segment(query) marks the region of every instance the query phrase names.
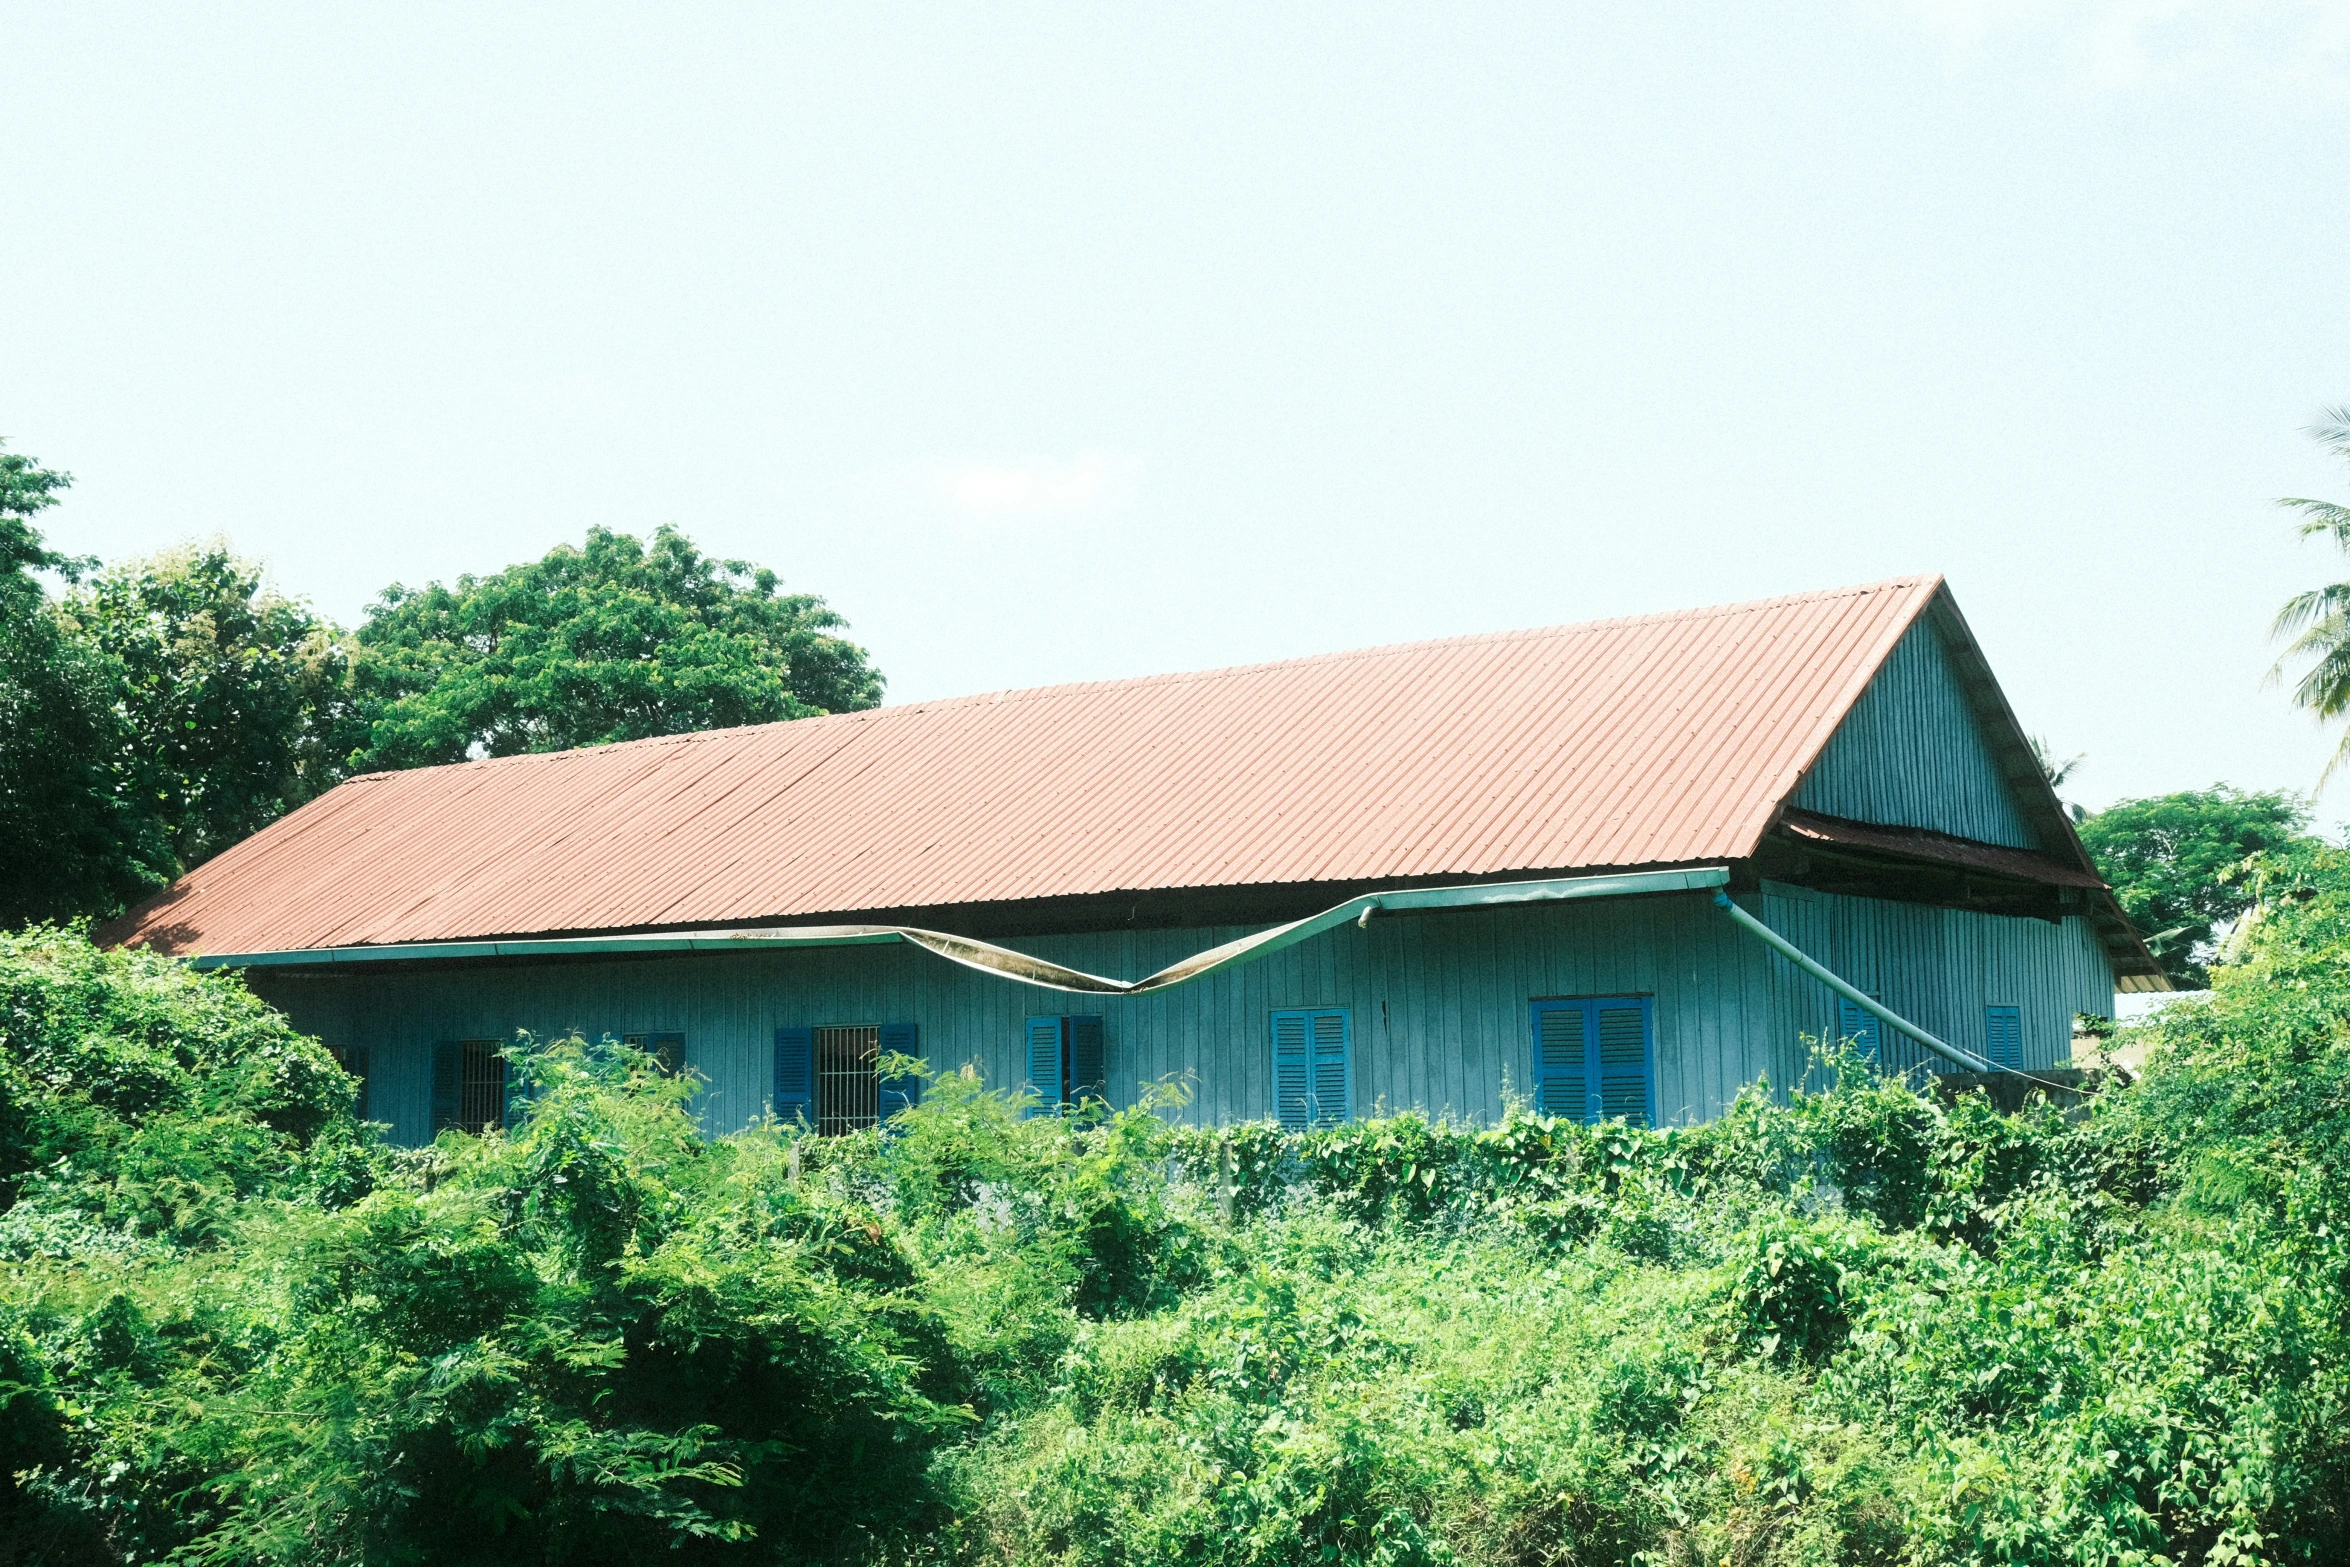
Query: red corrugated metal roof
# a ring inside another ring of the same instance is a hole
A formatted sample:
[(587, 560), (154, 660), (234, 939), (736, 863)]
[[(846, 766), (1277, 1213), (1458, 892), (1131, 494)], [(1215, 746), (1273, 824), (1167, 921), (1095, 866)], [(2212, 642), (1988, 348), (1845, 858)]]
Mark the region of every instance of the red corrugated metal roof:
[(238, 952), (709, 924), (1164, 889), (1449, 877), (1717, 861), (1747, 856), (1847, 709), (1941, 583), (1921, 577), (1740, 605), (1384, 648), (1197, 673), (1051, 687), (353, 779), (198, 868), (102, 934), (171, 951)]

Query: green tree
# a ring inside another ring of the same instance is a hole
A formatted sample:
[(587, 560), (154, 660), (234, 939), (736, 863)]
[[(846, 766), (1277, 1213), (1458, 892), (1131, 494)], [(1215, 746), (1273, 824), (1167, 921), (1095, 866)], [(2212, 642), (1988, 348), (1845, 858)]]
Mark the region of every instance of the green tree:
[(2224, 785), (2122, 802), (2085, 819), (2078, 832), (2130, 918), (2145, 934), (2174, 985), (2200, 990), (2210, 983), (2205, 964), (2216, 926), (2235, 920), (2254, 901), (2250, 884), (2234, 875), (2249, 856), (2294, 845), (2303, 838), (2308, 821), (2308, 802), (2287, 792), (2247, 792)]
[(351, 700), (351, 647), (347, 637), (302, 604), (267, 589), (261, 568), (215, 541), (105, 568), (66, 596), (63, 618), (120, 669), (120, 707), (130, 726), (120, 772), (128, 789), (162, 816), (179, 869), (191, 868), (339, 781), (343, 761), (364, 736)]
[(116, 704), (120, 667), (63, 623), (36, 573), (46, 570), (73, 572), (83, 566), (47, 548), (31, 519), (54, 504), (72, 479), (21, 455), (0, 451), (0, 923), (110, 912), (167, 875), (170, 853), (151, 803), (126, 790), (121, 769), (129, 725)]
[[(2350, 582), (2335, 582), (2294, 595), (2281, 609), (2272, 625), (2272, 636), (2292, 639), (2270, 677), (2281, 680), (2286, 662), (2306, 658), (2310, 665), (2291, 686), (2292, 701), (2328, 721), (2350, 713)], [(2350, 505), (2306, 497), (2287, 497), (2278, 503), (2301, 514), (2300, 537), (2325, 536), (2350, 553)], [(2309, 433), (2332, 454), (2350, 462), (2350, 404), (2329, 409)], [(2350, 758), (2350, 732), (2346, 734), (2327, 765), (2321, 781)]]
[(878, 702), (883, 683), (862, 649), (837, 634), (846, 624), (816, 596), (783, 593), (774, 571), (703, 555), (682, 533), (664, 525), (648, 546), (633, 536), (592, 527), (582, 547), (559, 546), (540, 559), (485, 577), (462, 576), (453, 587), (386, 588), (359, 631), (361, 699), (371, 726), (367, 744), (352, 760), (358, 770), (426, 765), (772, 721), (869, 707)]

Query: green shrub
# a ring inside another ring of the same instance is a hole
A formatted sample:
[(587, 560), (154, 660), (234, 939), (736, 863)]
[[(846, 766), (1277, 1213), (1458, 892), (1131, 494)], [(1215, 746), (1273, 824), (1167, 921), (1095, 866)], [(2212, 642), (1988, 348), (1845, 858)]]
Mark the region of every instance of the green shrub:
[(293, 1191), (307, 1178), (306, 1156), (352, 1143), (353, 1084), (319, 1044), (300, 1035), (232, 975), (203, 973), (146, 953), (98, 950), (76, 931), (34, 927), (0, 935), (0, 1210), (37, 1188), (44, 1209), (75, 1208), (106, 1225), (188, 1242), (212, 1237), (242, 1198)]
[(200, 1291), (186, 1264), (131, 1268), (100, 1295), (94, 1266), (59, 1275), (26, 1309), (52, 1350), (53, 1378), (91, 1416), (74, 1471), (42, 1470), (33, 1489), (56, 1512), (88, 1515), (143, 1551), (235, 1562), (402, 1559), (632, 1561), (651, 1551), (767, 1540), (828, 1561), (915, 1534), (932, 1504), (923, 1479), (930, 1447), (969, 1418), (924, 1390), (954, 1380), (951, 1345), (906, 1290), (917, 1277), (892, 1220), (843, 1184), (795, 1174), (780, 1133), (705, 1142), (681, 1106), (687, 1090), (638, 1053), (571, 1042), (534, 1057), (531, 1114), (517, 1136), (444, 1137), (430, 1183), (387, 1181), (346, 1209), (286, 1204), (250, 1215), (234, 1254), (208, 1268)]
[(1724, 1308), (1737, 1342), (1768, 1357), (1782, 1355), (1811, 1360), (1823, 1358), (1841, 1346), (1850, 1328), (1851, 1283), (1870, 1258), (1875, 1232), (1853, 1221), (1773, 1213), (1750, 1226), (1736, 1241), (1726, 1261)]

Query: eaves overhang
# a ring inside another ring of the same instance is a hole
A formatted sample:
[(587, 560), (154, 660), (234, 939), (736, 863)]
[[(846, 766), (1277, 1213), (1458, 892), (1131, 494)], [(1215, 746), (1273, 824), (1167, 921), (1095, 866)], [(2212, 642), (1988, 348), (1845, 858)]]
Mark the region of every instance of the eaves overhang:
[(901, 925), (806, 926), (734, 931), (650, 932), (567, 938), (409, 943), (198, 955), (188, 960), (197, 969), (324, 968), (355, 964), (590, 957), (678, 952), (760, 952), (903, 943), (916, 946), (961, 965), (1042, 988), (1106, 995), (1137, 995), (1162, 990), (1260, 958), (1341, 925), (1382, 914), (1414, 913), (1698, 891), (1723, 887), (1731, 878), (1726, 866), (1381, 891), (1352, 898), (1314, 914), (1209, 949), (1132, 982), (1095, 975), (972, 937)]

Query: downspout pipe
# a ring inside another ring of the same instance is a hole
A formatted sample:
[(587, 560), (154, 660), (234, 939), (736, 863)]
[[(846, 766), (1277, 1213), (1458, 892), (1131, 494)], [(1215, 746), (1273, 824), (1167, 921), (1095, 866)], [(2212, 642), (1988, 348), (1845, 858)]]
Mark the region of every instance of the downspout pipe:
[(1862, 992), (1804, 953), (1758, 918), (1736, 905), (1724, 890), (1716, 888), (1712, 900), (1738, 923), (1805, 973), (1827, 985), (1835, 993), (1877, 1017), (1883, 1023), (1964, 1070), (1985, 1075), (2004, 1072), (2038, 1082), (2028, 1074), (1984, 1060), (1942, 1040)]

